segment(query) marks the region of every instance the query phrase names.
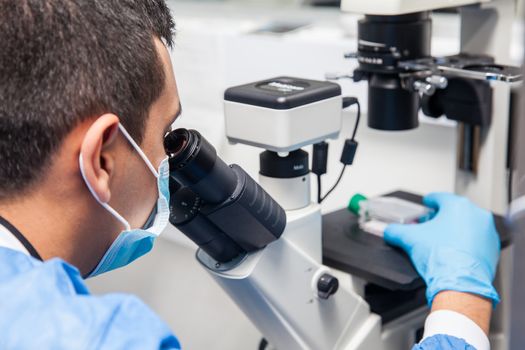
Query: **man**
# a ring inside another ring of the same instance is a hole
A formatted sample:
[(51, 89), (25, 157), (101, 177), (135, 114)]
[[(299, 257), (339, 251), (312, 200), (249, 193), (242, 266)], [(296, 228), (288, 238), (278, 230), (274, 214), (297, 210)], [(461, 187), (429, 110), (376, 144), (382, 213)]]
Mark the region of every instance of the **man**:
[(125, 265), (150, 250), (155, 238), (167, 223), (167, 177), (163, 137), (181, 111), (176, 85), (167, 47), (172, 44), (173, 21), (164, 0), (0, 0), (0, 337), (0, 349), (179, 349), (179, 344), (166, 325), (149, 309), (134, 297), (122, 295), (90, 296), (83, 279)]
[[(173, 21), (163, 0), (0, 0), (0, 349), (120, 349), (179, 349), (179, 343), (164, 323), (137, 299), (125, 295), (90, 296), (83, 279), (123, 266), (149, 251), (155, 238), (167, 223), (167, 171), (162, 143), (163, 137), (181, 111), (174, 75), (166, 46), (172, 43)], [(428, 297), (434, 311), (427, 321), (426, 339), (414, 349), (489, 349), (486, 335), (491, 308), (500, 299), (491, 284), (499, 254), (499, 242), (491, 215), (463, 199), (445, 193), (426, 197), (426, 204), (438, 210), (437, 216), (426, 224), (410, 226), (390, 226), (385, 235), (387, 242), (405, 249), (428, 284)]]

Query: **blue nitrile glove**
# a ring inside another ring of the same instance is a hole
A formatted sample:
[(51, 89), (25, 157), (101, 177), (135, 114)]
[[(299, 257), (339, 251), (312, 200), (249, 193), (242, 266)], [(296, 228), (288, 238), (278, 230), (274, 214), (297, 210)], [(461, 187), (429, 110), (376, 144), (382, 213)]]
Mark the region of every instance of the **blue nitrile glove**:
[(430, 306), (435, 296), (440, 292), (448, 290), (472, 293), (492, 300), (495, 306), (499, 301), (499, 296), (492, 283), (500, 253), (500, 240), (494, 223), (494, 219), (491, 213), (476, 206), (468, 199), (447, 193), (434, 193), (424, 197), (424, 204), (437, 210), (435, 217), (431, 220), (421, 224), (407, 225), (392, 224), (386, 228), (384, 238), (387, 243), (402, 248), (409, 255), (416, 269), (426, 282), (427, 288), (426, 296)]

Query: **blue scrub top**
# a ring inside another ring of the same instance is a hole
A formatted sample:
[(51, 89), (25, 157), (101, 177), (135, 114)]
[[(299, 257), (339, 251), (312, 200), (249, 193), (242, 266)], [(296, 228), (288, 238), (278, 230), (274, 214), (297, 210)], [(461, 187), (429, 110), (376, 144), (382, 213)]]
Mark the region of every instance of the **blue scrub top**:
[[(18, 251), (0, 247), (0, 349), (135, 349), (180, 349), (179, 342), (167, 326), (158, 316), (136, 297), (124, 294), (111, 294), (103, 296), (94, 296), (90, 294), (78, 269), (60, 259), (53, 259), (43, 262)], [(436, 335), (413, 347), (413, 350), (476, 350), (462, 339), (444, 335)]]
[(123, 294), (111, 294), (103, 296), (94, 296), (90, 294), (77, 268), (59, 259), (53, 259), (43, 262), (17, 251), (0, 247), (0, 349), (180, 349), (179, 343), (168, 327), (158, 316), (136, 297)]

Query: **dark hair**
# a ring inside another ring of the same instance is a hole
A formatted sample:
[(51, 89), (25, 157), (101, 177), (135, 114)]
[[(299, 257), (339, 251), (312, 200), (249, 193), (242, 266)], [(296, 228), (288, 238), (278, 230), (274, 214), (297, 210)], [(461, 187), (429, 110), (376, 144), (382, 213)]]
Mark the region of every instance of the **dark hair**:
[(26, 190), (41, 177), (64, 139), (72, 129), (82, 121), (106, 113), (114, 113), (120, 117), (122, 123), (138, 143), (142, 141), (144, 125), (151, 105), (160, 95), (164, 87), (165, 78), (162, 64), (155, 48), (154, 37), (159, 38), (171, 47), (174, 28), (173, 20), (164, 0), (0, 0), (0, 200), (8, 198)]

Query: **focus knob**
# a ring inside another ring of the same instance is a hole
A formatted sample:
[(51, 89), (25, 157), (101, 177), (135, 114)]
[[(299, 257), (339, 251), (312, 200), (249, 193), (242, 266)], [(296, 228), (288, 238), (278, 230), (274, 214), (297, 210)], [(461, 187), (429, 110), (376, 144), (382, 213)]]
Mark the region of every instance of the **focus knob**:
[(180, 225), (192, 220), (198, 215), (202, 202), (201, 198), (188, 188), (184, 187), (170, 195), (170, 215), (169, 220), (172, 225)]
[(318, 294), (319, 298), (326, 300), (327, 299), (332, 295), (333, 295), (337, 292), (339, 285), (338, 279), (335, 277), (329, 274), (323, 274), (319, 279), (317, 284)]

